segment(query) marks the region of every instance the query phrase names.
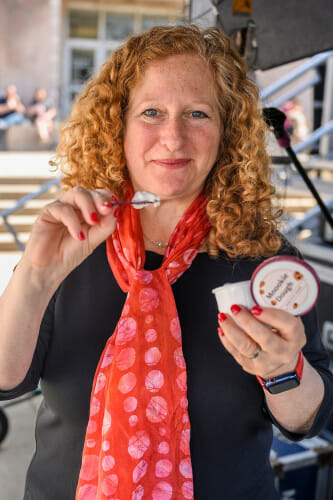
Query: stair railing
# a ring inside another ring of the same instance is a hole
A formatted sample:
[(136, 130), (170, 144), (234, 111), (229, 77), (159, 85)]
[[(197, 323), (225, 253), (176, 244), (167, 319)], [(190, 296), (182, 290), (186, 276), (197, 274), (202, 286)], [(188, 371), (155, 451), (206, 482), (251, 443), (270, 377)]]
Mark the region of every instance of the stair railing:
[[(314, 77), (305, 83), (303, 82), (292, 90), (287, 92), (275, 99), (270, 99), (277, 93), (284, 89), (290, 84), (311, 70), (316, 69), (321, 65), (326, 62), (327, 66), (327, 70), (331, 73), (333, 70), (332, 64), (328, 64), (333, 60), (333, 51), (328, 51), (316, 55), (312, 57), (307, 61), (295, 69), (272, 84), (261, 90), (260, 97), (265, 106), (274, 107), (278, 107), (284, 102), (294, 97), (306, 89), (315, 85), (321, 80), (317, 70)], [(331, 115), (332, 98), (333, 88), (325, 89), (324, 101), (323, 106), (330, 109), (323, 110), (323, 118), (321, 126), (319, 127), (303, 141), (292, 147), (297, 154), (312, 145), (327, 138), (328, 134), (333, 131), (333, 121), (326, 118)], [(326, 85), (332, 86), (332, 76), (330, 73), (326, 79)], [(327, 154), (328, 150), (327, 141), (324, 149), (320, 147), (320, 151)]]
[(56, 178), (49, 181), (45, 183), (37, 190), (22, 197), (17, 201), (13, 207), (4, 210), (0, 212), (0, 215), (3, 219), (4, 223), (8, 230), (12, 235), (15, 241), (16, 246), (20, 251), (24, 251), (25, 247), (24, 243), (19, 239), (17, 232), (15, 228), (12, 224), (8, 222), (8, 217), (13, 214), (18, 210), (23, 207), (24, 207), (27, 202), (37, 198), (52, 187), (56, 185), (60, 186), (60, 178)]

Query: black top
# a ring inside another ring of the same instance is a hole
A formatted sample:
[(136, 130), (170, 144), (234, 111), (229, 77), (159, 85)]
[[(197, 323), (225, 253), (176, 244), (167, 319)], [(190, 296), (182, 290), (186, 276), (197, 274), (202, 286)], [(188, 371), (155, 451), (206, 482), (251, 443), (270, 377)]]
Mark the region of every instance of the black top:
[[(272, 436), (272, 421), (265, 406), (264, 393), (255, 377), (245, 372), (220, 343), (217, 333), (217, 308), (212, 289), (227, 282), (247, 280), (261, 260), (246, 259), (234, 260), (222, 255), (218, 260), (210, 258), (205, 252), (197, 255), (192, 265), (172, 287), (182, 328), (183, 350), (187, 366), (189, 411), (191, 426), (191, 456), (193, 469), (195, 500), (277, 500), (269, 458)], [(112, 334), (120, 316), (125, 297), (114, 278), (106, 258), (105, 244), (102, 244), (77, 268), (63, 282), (52, 299), (43, 320), (33, 362), (25, 379), (16, 389), (0, 393), (2, 399), (14, 398), (37, 387), (40, 377), (44, 399), (39, 410), (36, 427), (36, 451), (27, 474), (25, 500), (73, 500), (79, 473), (86, 426), (88, 419), (90, 395), (95, 369), (107, 339)], [(333, 404), (332, 376), (328, 368), (329, 361), (320, 340), (315, 313), (314, 310), (303, 317), (308, 340), (303, 352), (307, 359), (316, 367), (325, 382), (325, 398), (308, 438), (317, 433), (325, 424)], [(152, 252), (147, 252), (146, 270), (160, 267), (162, 257)], [(291, 434), (281, 429), (288, 438), (299, 439), (305, 436)]]
[(50, 106), (47, 100), (46, 99), (41, 101), (39, 101), (35, 99), (33, 99), (30, 105), (30, 107), (37, 105), (41, 106), (40, 107), (41, 112), (38, 113), (37, 110), (33, 115), (32, 113), (29, 117), (32, 122), (34, 122), (38, 116), (43, 115), (49, 108), (50, 110)]

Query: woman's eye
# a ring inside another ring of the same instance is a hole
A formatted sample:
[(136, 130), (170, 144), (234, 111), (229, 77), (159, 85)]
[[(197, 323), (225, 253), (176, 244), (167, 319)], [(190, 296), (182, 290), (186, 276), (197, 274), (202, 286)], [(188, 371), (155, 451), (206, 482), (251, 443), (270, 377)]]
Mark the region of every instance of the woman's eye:
[(156, 117), (158, 113), (156, 109), (150, 108), (152, 109), (148, 109), (143, 112), (143, 116), (144, 115), (148, 117)]
[(207, 114), (201, 111), (196, 110), (191, 112), (191, 116), (195, 118), (206, 118), (208, 117)]

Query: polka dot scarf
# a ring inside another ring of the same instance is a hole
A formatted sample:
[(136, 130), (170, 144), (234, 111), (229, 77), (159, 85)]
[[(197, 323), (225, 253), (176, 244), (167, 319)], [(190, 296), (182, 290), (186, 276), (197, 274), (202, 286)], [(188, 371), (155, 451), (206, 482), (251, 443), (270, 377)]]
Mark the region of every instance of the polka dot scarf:
[(186, 368), (182, 350), (181, 329), (171, 286), (191, 264), (205, 239), (210, 227), (206, 213), (206, 198), (201, 194), (183, 216), (171, 236), (161, 267), (153, 271), (144, 270), (145, 252), (139, 212), (130, 206), (125, 206), (119, 217), (116, 230), (107, 241), (107, 255), (114, 274), (121, 288), (128, 293), (121, 316), (114, 333), (107, 342), (97, 368), (92, 391), (90, 412), (76, 497), (77, 500), (145, 500), (193, 499), (193, 484), (190, 451), (190, 425), (187, 408), (187, 383)]

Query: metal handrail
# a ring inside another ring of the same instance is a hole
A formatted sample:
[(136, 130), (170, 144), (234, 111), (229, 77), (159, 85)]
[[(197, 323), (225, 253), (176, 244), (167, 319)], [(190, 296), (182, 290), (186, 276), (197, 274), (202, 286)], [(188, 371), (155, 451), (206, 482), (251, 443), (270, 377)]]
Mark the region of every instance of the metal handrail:
[[(290, 221), (282, 231), (283, 234), (290, 239), (296, 235), (301, 229), (305, 227), (308, 222), (316, 216), (319, 216), (321, 213), (320, 207), (318, 205), (307, 211), (302, 219), (297, 219)], [(328, 209), (333, 209), (333, 196), (331, 196), (325, 203)]]
[(55, 185), (59, 185), (61, 178), (57, 178), (49, 181), (45, 183), (37, 190), (29, 194), (22, 197), (17, 201), (13, 207), (4, 210), (0, 212), (0, 215), (3, 219), (4, 223), (8, 230), (12, 235), (19, 250), (24, 251), (25, 245), (21, 242), (19, 238), (16, 230), (14, 226), (8, 222), (7, 217), (14, 213), (28, 202), (38, 197), (45, 192)]
[(323, 126), (322, 126), (318, 128), (304, 140), (304, 141), (294, 145), (293, 149), (295, 153), (298, 153), (315, 143), (324, 135), (330, 133), (333, 129), (333, 120), (331, 120)]
[(317, 67), (328, 59), (333, 55), (333, 51), (328, 51), (314, 56), (308, 61), (291, 72), (287, 75), (281, 78), (271, 85), (267, 87), (260, 92), (260, 98), (265, 102), (270, 96), (279, 91), (287, 85), (291, 83), (311, 69), (315, 68)]
[(315, 76), (311, 79), (302, 84), (286, 93), (283, 95), (270, 102), (269, 106), (272, 107), (278, 107), (286, 101), (292, 99), (297, 95), (306, 90), (306, 89), (315, 85), (321, 81), (320, 74), (319, 76), (318, 71), (317, 70)]

